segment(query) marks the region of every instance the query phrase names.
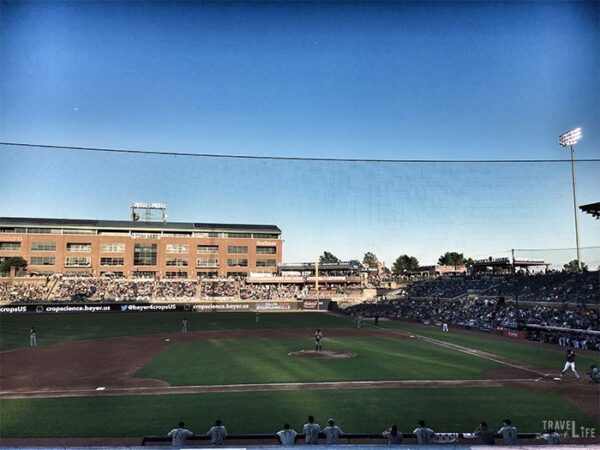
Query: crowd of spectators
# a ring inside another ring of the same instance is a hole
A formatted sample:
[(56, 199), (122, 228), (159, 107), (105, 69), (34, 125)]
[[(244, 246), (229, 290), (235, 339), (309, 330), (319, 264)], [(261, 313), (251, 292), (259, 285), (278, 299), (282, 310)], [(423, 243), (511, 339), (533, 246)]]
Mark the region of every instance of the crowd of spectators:
[(439, 298), (448, 298), (452, 299), (470, 295), (490, 297), (515, 296), (515, 291), (520, 300), (533, 302), (584, 303), (600, 303), (600, 275), (598, 271), (577, 273), (565, 272), (554, 272), (530, 275), (520, 274), (514, 277), (502, 275), (454, 276), (420, 282), (409, 287), (408, 294), (412, 297)]
[(395, 301), (383, 301), (375, 303), (363, 303), (346, 308), (345, 312), (354, 316), (371, 317), (381, 317), (408, 320), (426, 324), (449, 324), (488, 331), (503, 329), (518, 329), (527, 324), (545, 327), (558, 327), (577, 331), (543, 331), (531, 333), (530, 338), (540, 341), (574, 346), (600, 350), (600, 339), (582, 332), (600, 330), (600, 320), (598, 308), (591, 308), (581, 305), (571, 308), (562, 305), (558, 307), (542, 304), (520, 307), (518, 317), (515, 304), (495, 299), (472, 299), (462, 298), (457, 300), (441, 300), (437, 299), (423, 300), (407, 299)]
[(596, 271), (576, 274), (567, 272), (559, 272), (527, 277), (519, 277), (524, 281), (518, 285), (519, 295), (522, 300), (552, 302), (589, 303), (596, 303), (600, 302), (600, 273)]
[(69, 300), (80, 301), (91, 300), (95, 301), (100, 300), (105, 300), (108, 296), (108, 289), (110, 284), (110, 280), (105, 278), (98, 279), (89, 277), (64, 277), (59, 279), (58, 284), (58, 290), (52, 294), (52, 299), (59, 300)]
[(198, 281), (196, 280), (161, 280), (156, 283), (155, 294), (156, 299), (160, 300), (164, 299), (173, 300), (189, 300), (195, 298), (197, 293)]
[[(0, 283), (0, 303), (58, 301), (174, 301), (234, 299), (247, 300), (295, 300), (317, 295), (312, 284), (288, 283), (251, 283), (235, 278), (171, 279), (137, 278), (129, 279), (117, 277), (77, 277), (57, 275), (43, 280), (19, 281)], [(318, 296), (346, 295), (357, 289), (355, 285), (341, 287), (336, 284), (321, 284), (319, 288)]]
[(244, 284), (240, 287), (240, 298), (243, 300), (265, 300), (278, 299), (293, 300), (301, 297), (306, 294), (307, 288), (302, 285), (296, 284)]
[(133, 299), (144, 302), (150, 301), (152, 298), (155, 282), (153, 279), (141, 279), (129, 280), (117, 279), (119, 280), (114, 280), (110, 297), (116, 301), (129, 301)]
[(214, 279), (210, 280), (202, 280), (200, 283), (200, 296), (203, 298), (226, 297), (236, 297), (239, 293), (239, 282), (234, 279)]
[(45, 300), (49, 293), (51, 286), (46, 283), (29, 283), (18, 282), (14, 283), (0, 283), (0, 302), (4, 303), (21, 302), (39, 302)]

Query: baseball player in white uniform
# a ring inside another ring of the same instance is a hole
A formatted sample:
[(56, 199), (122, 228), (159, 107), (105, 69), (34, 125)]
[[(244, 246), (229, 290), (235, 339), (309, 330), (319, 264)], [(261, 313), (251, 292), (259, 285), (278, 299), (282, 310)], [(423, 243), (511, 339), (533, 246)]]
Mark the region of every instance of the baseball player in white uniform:
[(181, 332), (183, 333), (187, 333), (187, 320), (188, 319), (184, 318), (181, 323)]
[(322, 345), (321, 343), (323, 335), (320, 329), (317, 329), (314, 336), (315, 336), (315, 351), (321, 351), (322, 349)]
[(343, 431), (336, 425), (333, 419), (328, 419), (328, 426), (323, 429), (322, 431), (325, 436), (327, 445), (337, 445), (339, 438), (343, 435)]
[(314, 417), (309, 415), (308, 421), (303, 427), (303, 432), (305, 436), (305, 443), (309, 445), (314, 445), (318, 444), (319, 434), (321, 430), (319, 425), (314, 422)]
[(188, 438), (193, 436), (194, 433), (186, 429), (184, 422), (179, 422), (178, 427), (173, 429), (168, 433), (168, 437), (172, 437), (172, 445), (180, 447), (185, 446)]
[(37, 347), (37, 340), (35, 327), (32, 326), (29, 331), (30, 343), (30, 347)]
[(290, 445), (294, 445), (297, 436), (297, 432), (291, 428), (290, 424), (287, 423), (283, 425), (283, 429), (276, 433), (279, 438), (282, 445), (286, 446)]
[(215, 446), (219, 446), (223, 445), (224, 440), (227, 435), (226, 427), (222, 425), (222, 421), (219, 419), (217, 419), (214, 426), (210, 428), (208, 432), (207, 431), (207, 436), (209, 436), (211, 440), (211, 445)]

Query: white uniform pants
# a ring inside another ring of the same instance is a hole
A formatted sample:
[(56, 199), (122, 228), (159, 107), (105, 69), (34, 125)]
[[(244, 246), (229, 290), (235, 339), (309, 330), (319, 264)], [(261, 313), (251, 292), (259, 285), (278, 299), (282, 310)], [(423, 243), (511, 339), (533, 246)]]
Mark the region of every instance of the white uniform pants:
[(575, 362), (569, 362), (567, 361), (562, 372), (563, 373), (570, 369), (574, 372), (577, 378), (579, 378), (579, 375), (575, 368)]

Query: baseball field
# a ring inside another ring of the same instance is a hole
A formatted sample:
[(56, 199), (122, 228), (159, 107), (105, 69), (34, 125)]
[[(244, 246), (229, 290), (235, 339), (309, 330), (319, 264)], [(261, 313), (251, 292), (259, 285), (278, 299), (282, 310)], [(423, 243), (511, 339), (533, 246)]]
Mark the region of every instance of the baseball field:
[[(165, 434), (180, 419), (193, 431), (204, 432), (216, 418), (222, 419), (231, 433), (267, 433), (277, 431), (285, 421), (298, 428), (310, 413), (321, 423), (332, 417), (347, 432), (379, 432), (396, 422), (402, 430), (411, 431), (418, 419), (424, 419), (435, 431), (472, 431), (482, 419), (497, 427), (506, 416), (523, 432), (542, 431), (544, 421), (574, 421), (580, 427), (600, 429), (600, 389), (584, 379), (590, 363), (597, 362), (597, 353), (581, 351), (576, 364), (583, 378), (577, 381), (571, 373), (559, 381), (555, 380), (564, 364), (564, 355), (559, 347), (458, 330), (443, 333), (434, 327), (382, 320), (377, 328), (367, 320), (359, 330), (350, 318), (326, 313), (262, 313), (257, 324), (253, 313), (140, 313), (69, 315), (0, 315), (0, 444), (12, 444), (38, 438), (64, 439), (117, 438), (138, 442), (142, 436)], [(313, 357), (315, 329), (322, 329), (324, 358)], [(29, 348), (28, 329), (35, 325), (39, 347)], [(187, 333), (180, 332), (182, 318), (188, 318)]]

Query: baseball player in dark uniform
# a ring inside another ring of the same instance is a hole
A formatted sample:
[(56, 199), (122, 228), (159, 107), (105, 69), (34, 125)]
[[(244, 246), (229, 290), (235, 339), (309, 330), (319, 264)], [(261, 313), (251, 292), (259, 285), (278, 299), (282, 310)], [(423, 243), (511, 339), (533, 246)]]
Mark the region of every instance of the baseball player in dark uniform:
[(575, 368), (575, 359), (577, 355), (576, 354), (573, 350), (569, 349), (568, 349), (565, 356), (566, 358), (566, 362), (564, 368), (561, 373), (561, 378), (565, 372), (570, 369), (573, 371), (577, 379), (579, 379), (580, 378), (578, 373)]

